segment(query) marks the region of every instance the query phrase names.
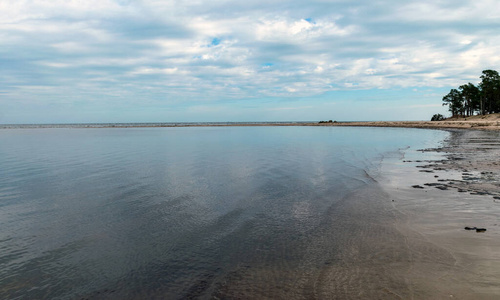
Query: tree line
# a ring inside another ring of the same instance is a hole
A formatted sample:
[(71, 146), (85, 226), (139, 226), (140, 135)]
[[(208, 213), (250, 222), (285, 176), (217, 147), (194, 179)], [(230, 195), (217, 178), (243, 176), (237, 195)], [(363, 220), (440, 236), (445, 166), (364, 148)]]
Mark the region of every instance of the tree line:
[(451, 89), (449, 93), (443, 97), (443, 105), (448, 105), (449, 110), (453, 116), (470, 116), (476, 114), (482, 114), (482, 115), (500, 112), (500, 76), (498, 72), (494, 70), (482, 70), (481, 81), (477, 86), (469, 82), (470, 83), (462, 85), (456, 89)]

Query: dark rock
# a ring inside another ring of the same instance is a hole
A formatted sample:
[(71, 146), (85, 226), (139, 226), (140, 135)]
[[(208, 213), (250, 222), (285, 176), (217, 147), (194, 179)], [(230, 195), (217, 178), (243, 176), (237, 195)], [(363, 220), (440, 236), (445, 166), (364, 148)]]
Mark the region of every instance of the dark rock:
[(438, 183), (425, 183), (427, 184), (423, 184), (427, 186), (432, 186), (437, 188), (441, 190), (447, 190), (449, 186), (447, 185), (442, 184)]
[(486, 195), (490, 194), (487, 192), (478, 191), (470, 193), (472, 195)]
[(486, 232), (487, 229), (485, 228), (469, 227), (466, 227), (463, 229), (468, 230), (476, 230), (476, 232)]
[(419, 185), (412, 185), (413, 189), (414, 188), (424, 189), (425, 188)]

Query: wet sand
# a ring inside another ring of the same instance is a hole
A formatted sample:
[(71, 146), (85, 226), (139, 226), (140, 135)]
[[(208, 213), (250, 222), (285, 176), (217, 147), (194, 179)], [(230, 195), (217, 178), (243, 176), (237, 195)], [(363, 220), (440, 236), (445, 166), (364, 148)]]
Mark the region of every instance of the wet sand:
[[(500, 153), (500, 132), (465, 130), (452, 130), (449, 139), (439, 149), (422, 149), (420, 153), (424, 159), (413, 159), (409, 157), (391, 159), (382, 169), (382, 187), (390, 195), (392, 206), (397, 217), (395, 227), (404, 235), (409, 253), (409, 271), (404, 275), (410, 287), (410, 298), (421, 299), (498, 299), (500, 293), (500, 165), (497, 160)], [(465, 227), (486, 229), (486, 231), (466, 230)]]

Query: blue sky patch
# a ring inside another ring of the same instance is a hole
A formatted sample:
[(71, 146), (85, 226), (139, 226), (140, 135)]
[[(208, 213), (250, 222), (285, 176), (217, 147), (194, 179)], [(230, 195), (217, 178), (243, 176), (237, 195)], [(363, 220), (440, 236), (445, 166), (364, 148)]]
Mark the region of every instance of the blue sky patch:
[(216, 46), (220, 44), (221, 43), (221, 39), (217, 38), (213, 38), (210, 44), (212, 46)]

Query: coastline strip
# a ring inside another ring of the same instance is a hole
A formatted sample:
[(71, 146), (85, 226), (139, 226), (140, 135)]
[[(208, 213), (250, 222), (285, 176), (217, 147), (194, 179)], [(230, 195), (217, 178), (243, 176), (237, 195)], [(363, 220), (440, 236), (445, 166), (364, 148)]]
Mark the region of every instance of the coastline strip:
[(454, 120), (434, 121), (371, 121), (349, 122), (267, 122), (230, 122), (176, 123), (115, 123), (71, 124), (8, 124), (0, 125), (0, 129), (26, 129), (49, 128), (161, 128), (184, 127), (238, 127), (261, 126), (330, 126), (353, 127), (387, 127), (410, 128), (439, 129), (460, 129), (489, 130), (500, 131), (500, 119), (494, 118), (478, 118), (479, 116)]

